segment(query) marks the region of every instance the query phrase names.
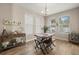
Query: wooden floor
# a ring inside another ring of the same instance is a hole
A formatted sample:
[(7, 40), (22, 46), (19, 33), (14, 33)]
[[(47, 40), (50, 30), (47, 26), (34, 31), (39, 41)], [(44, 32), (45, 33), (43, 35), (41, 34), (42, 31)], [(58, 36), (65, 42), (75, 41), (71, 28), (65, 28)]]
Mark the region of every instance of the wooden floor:
[[(49, 50), (49, 54), (47, 55), (79, 55), (79, 45), (73, 44), (67, 41), (58, 40), (54, 40), (56, 41), (54, 42), (56, 46), (56, 48), (55, 46), (53, 50)], [(34, 48), (35, 44), (34, 41), (29, 41), (31, 42), (27, 42), (26, 45), (25, 45), (18, 47), (10, 49), (1, 53), (0, 54), (1, 55), (43, 55), (41, 51), (39, 49), (36, 53), (36, 50)]]

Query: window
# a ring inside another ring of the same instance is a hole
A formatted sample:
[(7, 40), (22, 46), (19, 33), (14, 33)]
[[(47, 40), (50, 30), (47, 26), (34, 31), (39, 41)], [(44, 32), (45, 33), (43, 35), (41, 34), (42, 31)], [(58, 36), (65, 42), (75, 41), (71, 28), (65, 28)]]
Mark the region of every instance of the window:
[(51, 22), (50, 28), (51, 32), (54, 32), (52, 33), (56, 32), (57, 26), (56, 20), (54, 19), (52, 19)]
[(70, 17), (68, 16), (61, 16), (59, 19), (58, 25), (59, 24), (58, 26), (59, 28), (58, 27), (59, 31), (60, 32), (68, 33), (69, 31), (69, 23)]
[(28, 39), (30, 39), (35, 35), (33, 34), (40, 33), (42, 32), (42, 29), (41, 29), (44, 25), (44, 21), (43, 17), (38, 15), (39, 16), (31, 14), (26, 14), (25, 17), (25, 31), (27, 38)]

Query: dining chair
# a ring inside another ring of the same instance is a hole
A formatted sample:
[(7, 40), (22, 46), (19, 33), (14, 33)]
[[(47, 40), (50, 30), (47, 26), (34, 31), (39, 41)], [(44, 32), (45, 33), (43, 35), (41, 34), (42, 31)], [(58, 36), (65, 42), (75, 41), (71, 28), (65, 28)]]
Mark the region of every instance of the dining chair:
[(45, 50), (44, 47), (44, 45), (42, 41), (42, 38), (38, 36), (36, 36), (36, 39), (34, 39), (36, 46), (35, 44), (35, 49), (37, 53), (37, 50), (41, 50), (43, 54), (46, 54), (44, 50)]
[(46, 38), (45, 37), (44, 41), (43, 41), (46, 49), (51, 48), (51, 51), (53, 49), (52, 45), (52, 43), (54, 47), (55, 46), (52, 40), (52, 36), (50, 36)]

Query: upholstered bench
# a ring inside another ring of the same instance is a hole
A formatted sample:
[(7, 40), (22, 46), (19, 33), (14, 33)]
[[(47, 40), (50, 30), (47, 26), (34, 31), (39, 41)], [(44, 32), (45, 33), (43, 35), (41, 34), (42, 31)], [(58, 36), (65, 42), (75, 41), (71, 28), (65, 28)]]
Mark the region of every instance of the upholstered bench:
[(73, 33), (73, 32), (69, 34), (69, 41), (74, 43), (78, 43), (79, 45), (79, 33)]

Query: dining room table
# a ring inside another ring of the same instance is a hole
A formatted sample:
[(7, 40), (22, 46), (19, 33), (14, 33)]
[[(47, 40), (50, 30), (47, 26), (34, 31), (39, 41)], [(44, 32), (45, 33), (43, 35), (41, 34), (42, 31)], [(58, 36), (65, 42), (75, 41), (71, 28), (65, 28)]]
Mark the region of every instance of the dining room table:
[[(54, 47), (55, 46), (52, 40), (52, 37), (56, 34), (52, 33), (40, 33), (33, 35), (35, 36), (37, 41), (38, 41), (37, 46), (39, 45), (41, 50), (42, 50), (43, 54), (44, 54), (48, 53), (47, 48), (50, 47), (51, 47), (52, 43)], [(38, 43), (39, 43), (39, 44), (38, 45)], [(45, 44), (46, 44), (46, 45), (45, 46)]]

